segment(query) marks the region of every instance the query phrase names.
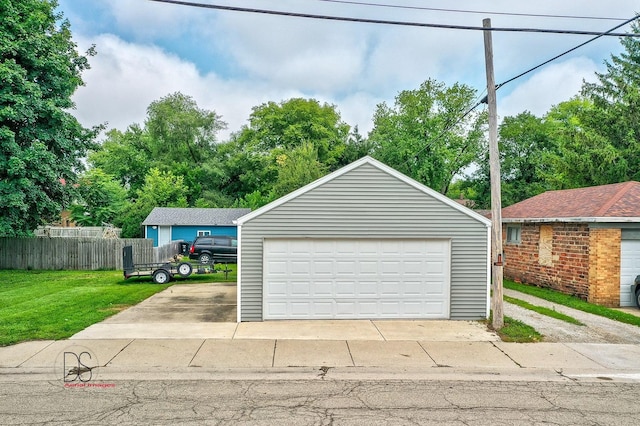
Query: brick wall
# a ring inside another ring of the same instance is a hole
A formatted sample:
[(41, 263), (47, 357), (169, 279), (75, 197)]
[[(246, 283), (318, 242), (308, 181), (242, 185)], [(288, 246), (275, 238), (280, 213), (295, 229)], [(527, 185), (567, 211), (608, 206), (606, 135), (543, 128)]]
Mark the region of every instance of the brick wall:
[[(555, 223), (551, 224), (521, 224), (521, 242), (517, 244), (509, 244), (505, 241), (503, 246), (506, 260), (504, 271), (505, 278), (551, 288), (567, 294), (574, 295), (586, 300), (589, 295), (590, 260), (589, 256), (590, 234), (588, 224), (574, 224)], [(504, 226), (502, 235), (506, 235), (506, 226)], [(549, 234), (551, 234), (551, 246), (549, 247)], [(541, 248), (541, 227), (543, 245)]]
[(611, 307), (617, 307), (620, 303), (620, 281), (621, 229), (592, 229), (590, 233), (589, 287), (588, 300), (590, 302)]

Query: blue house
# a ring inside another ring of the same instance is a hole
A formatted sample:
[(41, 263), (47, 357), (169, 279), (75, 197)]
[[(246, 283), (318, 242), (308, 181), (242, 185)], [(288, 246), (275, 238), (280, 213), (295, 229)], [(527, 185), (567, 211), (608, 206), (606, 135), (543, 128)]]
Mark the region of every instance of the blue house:
[(237, 227), (233, 222), (251, 211), (250, 209), (242, 208), (173, 208), (155, 207), (142, 223), (145, 237), (154, 240), (154, 247), (161, 246), (170, 242), (180, 240), (191, 242), (198, 236), (209, 235), (225, 235), (237, 237)]

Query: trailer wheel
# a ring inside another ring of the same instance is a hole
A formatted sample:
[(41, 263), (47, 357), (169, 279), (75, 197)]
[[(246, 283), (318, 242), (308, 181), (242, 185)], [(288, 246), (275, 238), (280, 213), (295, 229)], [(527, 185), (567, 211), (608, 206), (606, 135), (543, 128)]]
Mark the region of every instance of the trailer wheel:
[(165, 284), (169, 282), (171, 278), (171, 275), (165, 270), (161, 269), (154, 271), (152, 279), (154, 283), (159, 284)]
[(192, 264), (185, 262), (179, 264), (177, 268), (178, 274), (182, 277), (187, 277), (192, 274)]

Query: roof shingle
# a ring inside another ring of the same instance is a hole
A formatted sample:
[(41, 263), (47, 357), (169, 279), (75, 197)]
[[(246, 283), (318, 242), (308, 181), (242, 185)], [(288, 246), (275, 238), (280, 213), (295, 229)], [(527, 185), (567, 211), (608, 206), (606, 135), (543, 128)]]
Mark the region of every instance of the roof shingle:
[(234, 225), (233, 221), (251, 212), (251, 209), (245, 208), (177, 208), (155, 207), (152, 211), (142, 223), (142, 225), (183, 225), (190, 226), (188, 225), (230, 226)]
[(576, 189), (549, 191), (543, 193), (502, 209), (502, 219), (547, 219), (570, 218), (609, 218), (640, 217), (640, 183), (633, 181), (628, 182)]

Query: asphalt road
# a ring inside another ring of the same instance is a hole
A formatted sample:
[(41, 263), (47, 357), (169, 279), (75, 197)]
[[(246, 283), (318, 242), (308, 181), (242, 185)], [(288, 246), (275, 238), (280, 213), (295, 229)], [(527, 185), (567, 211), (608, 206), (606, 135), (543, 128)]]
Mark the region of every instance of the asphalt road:
[(638, 401), (640, 385), (636, 383), (598, 382), (579, 383), (571, 381), (549, 382), (390, 380), (184, 380), (152, 380), (115, 381), (105, 388), (65, 388), (58, 383), (38, 381), (4, 383), (0, 390), (0, 424), (7, 425), (146, 424), (163, 425), (188, 424), (233, 425), (417, 425), (460, 425), (465, 424), (484, 425), (543, 424), (570, 425), (635, 425), (640, 424)]

